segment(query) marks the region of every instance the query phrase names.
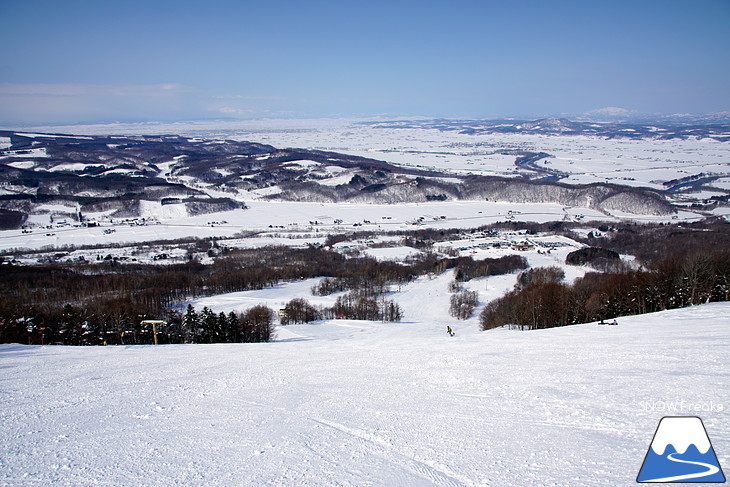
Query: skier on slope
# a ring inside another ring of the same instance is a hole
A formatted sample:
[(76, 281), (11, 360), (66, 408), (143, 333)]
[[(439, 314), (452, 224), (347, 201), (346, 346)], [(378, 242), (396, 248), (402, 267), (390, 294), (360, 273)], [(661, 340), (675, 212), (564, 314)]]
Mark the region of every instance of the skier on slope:
[(449, 326), (447, 326), (447, 333), (451, 336), (453, 337), (454, 335), (454, 333), (451, 327)]

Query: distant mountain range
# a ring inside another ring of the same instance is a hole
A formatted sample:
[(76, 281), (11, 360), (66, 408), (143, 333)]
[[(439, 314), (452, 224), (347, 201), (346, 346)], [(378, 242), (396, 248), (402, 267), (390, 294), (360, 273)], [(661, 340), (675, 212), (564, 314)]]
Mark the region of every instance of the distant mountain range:
[(590, 119), (582, 120), (570, 120), (563, 118), (547, 118), (535, 120), (518, 120), (512, 119), (490, 120), (451, 120), (441, 119), (421, 121), (408, 120), (381, 122), (364, 122), (368, 125), (386, 128), (432, 128), (442, 130), (458, 131), (466, 134), (517, 133), (553, 135), (583, 135), (610, 138), (650, 139), (699, 138), (709, 138), (720, 141), (730, 141), (730, 114), (716, 114), (702, 117), (683, 115), (665, 116), (658, 120), (645, 120), (599, 121)]
[[(673, 213), (674, 209), (661, 192), (609, 184), (569, 185), (556, 181), (555, 175), (536, 172), (534, 179), (454, 175), (431, 170), (404, 167), (373, 159), (325, 151), (298, 149), (279, 149), (269, 145), (229, 140), (210, 140), (178, 136), (79, 136), (1, 131), (0, 139), (6, 141), (0, 150), (0, 204), (7, 226), (17, 226), (31, 214), (61, 214), (77, 220), (80, 214), (94, 214), (117, 218), (140, 216), (144, 203), (184, 205), (188, 214), (207, 213), (245, 207), (244, 199), (252, 196), (295, 201), (383, 203), (421, 202), (451, 200), (479, 200), (562, 204), (608, 211), (661, 215)], [(567, 133), (608, 130), (607, 126), (549, 119), (529, 122), (490, 123), (430, 122), (447, 130), (541, 131), (547, 133)], [(547, 154), (513, 151), (516, 164), (528, 165)]]

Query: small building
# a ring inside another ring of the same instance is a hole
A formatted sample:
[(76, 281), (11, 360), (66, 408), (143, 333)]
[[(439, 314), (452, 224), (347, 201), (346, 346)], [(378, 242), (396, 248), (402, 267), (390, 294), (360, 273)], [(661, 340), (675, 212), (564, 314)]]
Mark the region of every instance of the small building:
[(521, 252), (534, 250), (534, 246), (531, 244), (527, 242), (523, 241), (524, 242), (519, 242), (512, 245), (512, 249), (517, 251), (521, 251)]

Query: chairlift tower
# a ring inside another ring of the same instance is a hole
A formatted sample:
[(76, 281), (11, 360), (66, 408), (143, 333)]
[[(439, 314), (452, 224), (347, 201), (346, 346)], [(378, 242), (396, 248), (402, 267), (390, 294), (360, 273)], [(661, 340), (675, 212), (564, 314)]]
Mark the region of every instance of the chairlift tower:
[(152, 326), (153, 336), (153, 341), (154, 345), (158, 345), (157, 332), (157, 325), (163, 326), (167, 324), (165, 321), (157, 320), (144, 320), (139, 323), (142, 325), (150, 325)]

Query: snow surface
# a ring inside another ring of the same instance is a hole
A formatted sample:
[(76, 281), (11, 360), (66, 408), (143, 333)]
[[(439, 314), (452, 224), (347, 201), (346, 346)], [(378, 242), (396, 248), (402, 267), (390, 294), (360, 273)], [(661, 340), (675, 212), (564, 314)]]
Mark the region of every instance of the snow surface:
[(15, 151), (9, 151), (5, 153), (8, 155), (0, 157), (0, 160), (10, 157), (19, 156), (26, 158), (44, 158), (49, 157), (47, 153), (46, 148), (26, 148)]
[(322, 163), (316, 161), (308, 160), (293, 160), (295, 161), (290, 161), (282, 165), (287, 166), (301, 168), (314, 168), (322, 166)]
[[(34, 168), (36, 164), (35, 161), (31, 160), (26, 160), (22, 161), (18, 161), (9, 163), (6, 165), (19, 169), (30, 169)], [(3, 159), (1, 158), (0, 158), (1, 161)]]
[[(49, 172), (58, 172), (62, 171), (67, 172), (82, 172), (91, 166), (95, 166), (93, 164), (77, 163), (70, 163), (66, 164), (59, 164), (49, 169)], [(98, 164), (95, 165), (98, 166)]]
[[(365, 486), (596, 486), (633, 484), (660, 417), (667, 415), (701, 415), (722, 466), (730, 464), (730, 424), (727, 420), (730, 392), (730, 302), (620, 319), (620, 326), (581, 325), (533, 332), (460, 330), (450, 339), (440, 321), (381, 323), (337, 320), (280, 328), (278, 342), (262, 344), (78, 347), (0, 345), (0, 486), (130, 486)], [(715, 404), (711, 411), (669, 411), (660, 404)], [(424, 314), (431, 307), (430, 300), (420, 294)]]
[(379, 261), (403, 261), (411, 257), (416, 257), (422, 254), (422, 252), (412, 247), (402, 246), (396, 246), (398, 247), (369, 248), (364, 251), (365, 254), (378, 260)]

